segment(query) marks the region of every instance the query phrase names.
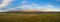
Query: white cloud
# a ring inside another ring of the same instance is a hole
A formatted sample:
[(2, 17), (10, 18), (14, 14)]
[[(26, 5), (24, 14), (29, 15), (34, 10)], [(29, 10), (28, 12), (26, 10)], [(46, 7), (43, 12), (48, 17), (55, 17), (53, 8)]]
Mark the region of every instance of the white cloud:
[(39, 5), (32, 3), (34, 4), (28, 5), (23, 5), (13, 8), (9, 9), (12, 10), (14, 10), (18, 8), (22, 8), (22, 10), (31, 10), (29, 9), (33, 10), (42, 11), (60, 11), (59, 9), (54, 8), (54, 6), (50, 4), (46, 5), (48, 6), (43, 7), (37, 6)]
[(13, 8), (9, 9), (12, 10), (19, 8), (22, 8), (22, 10), (31, 10), (29, 9), (36, 10), (42, 8), (37, 5), (32, 3), (31, 5), (26, 4), (28, 5), (23, 5), (23, 4), (20, 6)]
[[(59, 9), (54, 8), (54, 6), (49, 3), (47, 6), (43, 7), (38, 6), (38, 5), (33, 3), (29, 5), (30, 4), (26, 4), (26, 6), (23, 2), (23, 4), (17, 7), (12, 8), (10, 9), (4, 10), (0, 10), (0, 12), (9, 11), (10, 10), (14, 10), (18, 8), (22, 8), (22, 10), (31, 10), (29, 9), (33, 10), (42, 11), (60, 11)], [(7, 0), (7, 3), (6, 0), (5, 1), (3, 4), (2, 3), (0, 7), (3, 7), (9, 4), (8, 1), (12, 2), (9, 0)]]
[(12, 3), (12, 0), (3, 0), (2, 4), (0, 4), (0, 9), (10, 4), (11, 1)]

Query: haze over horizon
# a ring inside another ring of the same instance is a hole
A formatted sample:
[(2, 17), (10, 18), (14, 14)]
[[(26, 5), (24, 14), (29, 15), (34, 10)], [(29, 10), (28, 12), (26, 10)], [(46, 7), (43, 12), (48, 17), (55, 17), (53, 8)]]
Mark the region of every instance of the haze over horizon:
[(11, 10), (20, 11), (18, 10), (22, 11), (20, 10), (26, 10), (26, 11), (30, 10), (43, 11), (59, 11), (60, 13), (60, 0), (0, 0), (0, 12), (11, 11)]

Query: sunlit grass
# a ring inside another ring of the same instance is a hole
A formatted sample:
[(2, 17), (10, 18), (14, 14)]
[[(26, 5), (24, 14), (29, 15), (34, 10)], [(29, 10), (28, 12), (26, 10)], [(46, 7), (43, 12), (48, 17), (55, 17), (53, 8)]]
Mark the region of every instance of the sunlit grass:
[(53, 13), (55, 14), (50, 13), (44, 14), (20, 14), (10, 13), (6, 14), (8, 13), (0, 13), (0, 22), (60, 22), (60, 14), (58, 13)]

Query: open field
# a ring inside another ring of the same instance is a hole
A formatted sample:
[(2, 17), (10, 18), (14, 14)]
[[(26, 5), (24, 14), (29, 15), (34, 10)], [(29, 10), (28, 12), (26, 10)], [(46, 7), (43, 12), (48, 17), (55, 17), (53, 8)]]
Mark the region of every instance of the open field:
[(60, 13), (48, 13), (36, 14), (25, 14), (13, 13), (0, 13), (0, 22), (60, 22)]

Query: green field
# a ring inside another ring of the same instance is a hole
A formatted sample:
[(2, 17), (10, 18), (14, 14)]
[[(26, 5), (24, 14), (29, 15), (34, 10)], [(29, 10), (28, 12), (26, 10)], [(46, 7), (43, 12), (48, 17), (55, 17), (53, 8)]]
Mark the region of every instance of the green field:
[(60, 22), (60, 13), (49, 13), (43, 14), (45, 13), (41, 14), (22, 14), (10, 13), (0, 13), (0, 22)]

